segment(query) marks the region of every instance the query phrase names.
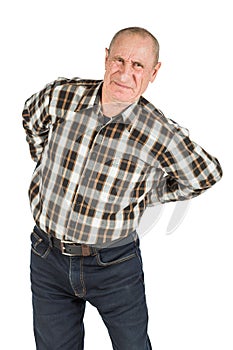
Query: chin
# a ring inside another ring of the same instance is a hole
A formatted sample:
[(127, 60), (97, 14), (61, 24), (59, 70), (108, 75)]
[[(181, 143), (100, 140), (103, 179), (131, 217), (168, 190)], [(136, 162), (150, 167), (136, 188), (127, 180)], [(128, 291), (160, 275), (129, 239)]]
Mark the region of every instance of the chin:
[(122, 93), (117, 92), (116, 94), (116, 92), (112, 94), (113, 99), (117, 102), (122, 103), (131, 103), (137, 99), (133, 96), (129, 94), (127, 94), (120, 92)]

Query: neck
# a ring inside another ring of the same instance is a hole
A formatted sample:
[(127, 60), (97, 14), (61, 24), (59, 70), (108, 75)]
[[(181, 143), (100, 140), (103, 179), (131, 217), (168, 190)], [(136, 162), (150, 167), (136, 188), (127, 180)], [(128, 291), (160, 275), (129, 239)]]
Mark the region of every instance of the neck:
[(119, 114), (131, 104), (129, 103), (116, 103), (118, 102), (104, 103), (102, 101), (102, 111), (105, 116), (112, 117), (118, 114)]

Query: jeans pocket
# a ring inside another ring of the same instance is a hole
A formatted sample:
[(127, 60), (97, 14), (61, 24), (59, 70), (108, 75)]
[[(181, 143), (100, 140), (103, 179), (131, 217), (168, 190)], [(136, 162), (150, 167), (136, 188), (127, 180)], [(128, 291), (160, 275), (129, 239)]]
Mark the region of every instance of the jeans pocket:
[(33, 231), (31, 234), (31, 251), (42, 258), (46, 258), (50, 252), (51, 250), (51, 249), (49, 245), (49, 241), (47, 241), (41, 237), (35, 232)]
[(135, 244), (133, 241), (132, 243), (125, 245), (120, 246), (118, 247), (101, 249), (96, 255), (97, 263), (100, 266), (105, 267), (121, 263), (129, 260), (136, 257)]

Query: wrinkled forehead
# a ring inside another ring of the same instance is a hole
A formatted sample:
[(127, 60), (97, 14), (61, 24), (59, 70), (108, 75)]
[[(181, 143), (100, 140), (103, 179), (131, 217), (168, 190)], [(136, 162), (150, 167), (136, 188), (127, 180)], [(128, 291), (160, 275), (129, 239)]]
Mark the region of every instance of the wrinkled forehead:
[(143, 36), (138, 34), (126, 34), (124, 33), (117, 37), (111, 47), (111, 51), (110, 52), (111, 56), (121, 56), (124, 58), (138, 58), (145, 59), (150, 57), (154, 58), (153, 42), (151, 38), (147, 36)]

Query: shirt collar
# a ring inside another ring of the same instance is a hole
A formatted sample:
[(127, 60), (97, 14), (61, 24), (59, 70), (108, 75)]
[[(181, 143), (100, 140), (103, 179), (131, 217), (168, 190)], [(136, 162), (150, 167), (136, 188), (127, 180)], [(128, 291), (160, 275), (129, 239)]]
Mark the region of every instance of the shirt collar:
[[(102, 114), (101, 109), (101, 96), (103, 81), (101, 81), (96, 85), (91, 87), (86, 93), (87, 94), (83, 96), (82, 101), (84, 101), (84, 103), (80, 102), (78, 107), (77, 107), (76, 111), (80, 111), (84, 109), (94, 108), (96, 115)], [(131, 128), (133, 122), (135, 118), (138, 114), (138, 111), (140, 107), (140, 102), (141, 98), (138, 98), (140, 99), (136, 101), (130, 105), (122, 112), (117, 116), (113, 117), (114, 121), (122, 121)]]

